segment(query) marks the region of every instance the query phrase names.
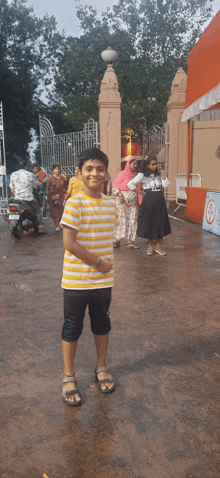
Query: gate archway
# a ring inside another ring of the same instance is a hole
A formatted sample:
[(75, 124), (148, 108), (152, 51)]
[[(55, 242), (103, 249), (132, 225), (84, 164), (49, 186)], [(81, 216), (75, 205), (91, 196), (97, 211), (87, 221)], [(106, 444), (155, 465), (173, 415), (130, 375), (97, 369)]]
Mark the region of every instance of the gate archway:
[[(168, 123), (164, 123), (162, 127), (155, 125), (149, 129), (149, 131), (145, 128), (143, 128), (143, 159), (150, 154), (152, 154), (157, 157), (158, 162), (159, 166), (163, 169), (166, 176), (168, 175), (169, 150), (169, 140), (168, 135), (169, 137)], [(167, 189), (165, 189), (164, 192), (165, 199), (167, 200)]]
[(83, 150), (90, 148), (99, 146), (98, 139), (98, 123), (91, 119), (85, 124), (83, 130), (79, 132), (68, 133), (55, 135), (53, 127), (50, 121), (46, 117), (39, 115), (40, 137), (40, 142), (42, 166), (47, 174), (47, 175), (52, 174), (52, 168), (54, 163), (59, 163), (61, 170), (66, 176), (73, 176), (78, 156)]
[(168, 160), (168, 143), (167, 139), (168, 135), (167, 127), (167, 123), (164, 123), (162, 127), (155, 125), (148, 130), (144, 126), (143, 131), (143, 158), (151, 154), (157, 157), (158, 162), (161, 167), (167, 172)]

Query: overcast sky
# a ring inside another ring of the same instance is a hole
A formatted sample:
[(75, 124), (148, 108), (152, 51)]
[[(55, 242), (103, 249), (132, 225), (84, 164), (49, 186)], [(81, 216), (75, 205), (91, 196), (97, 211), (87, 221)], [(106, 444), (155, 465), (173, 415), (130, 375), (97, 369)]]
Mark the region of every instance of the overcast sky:
[[(57, 21), (57, 26), (59, 31), (62, 31), (64, 29), (67, 35), (76, 36), (80, 36), (80, 32), (78, 20), (76, 16), (76, 5), (83, 4), (91, 5), (99, 12), (104, 12), (107, 8), (112, 6), (117, 0), (99, 0), (82, 0), (78, 1), (72, 0), (27, 0), (27, 6), (33, 5), (35, 13), (38, 17), (42, 18), (45, 14), (54, 15)], [(220, 9), (220, 0), (215, 0), (213, 4), (214, 10), (214, 14)]]
[(45, 14), (54, 15), (57, 21), (57, 26), (59, 31), (65, 30), (65, 34), (73, 36), (80, 36), (80, 32), (78, 20), (76, 14), (76, 6), (80, 4), (89, 5), (93, 7), (99, 12), (103, 12), (114, 4), (114, 0), (80, 0), (80, 2), (75, 0), (27, 0), (27, 7), (32, 5), (37, 16), (38, 17), (42, 18)]

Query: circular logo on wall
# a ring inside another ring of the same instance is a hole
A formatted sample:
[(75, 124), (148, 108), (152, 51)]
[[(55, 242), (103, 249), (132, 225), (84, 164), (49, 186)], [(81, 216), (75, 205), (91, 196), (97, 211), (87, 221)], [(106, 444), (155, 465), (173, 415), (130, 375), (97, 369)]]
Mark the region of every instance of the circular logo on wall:
[(206, 207), (206, 220), (209, 225), (213, 224), (214, 220), (215, 220), (216, 212), (216, 205), (214, 199), (210, 199)]

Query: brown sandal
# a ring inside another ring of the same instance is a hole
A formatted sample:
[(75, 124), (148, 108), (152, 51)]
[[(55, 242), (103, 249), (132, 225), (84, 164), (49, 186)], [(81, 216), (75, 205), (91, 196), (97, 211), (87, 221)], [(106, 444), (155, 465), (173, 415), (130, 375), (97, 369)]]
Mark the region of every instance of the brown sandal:
[[(70, 406), (75, 407), (79, 406), (82, 404), (82, 400), (81, 395), (78, 389), (76, 390), (71, 390), (64, 392), (62, 392), (62, 399), (65, 404)], [(62, 380), (62, 388), (66, 383), (75, 382), (76, 384), (77, 380), (75, 376), (74, 375)], [(79, 401), (70, 402), (66, 399), (69, 398), (71, 396), (75, 395), (79, 393), (80, 399)]]
[(129, 243), (127, 246), (127, 248), (138, 249), (140, 249), (140, 246), (137, 245), (132, 243)]
[(108, 368), (104, 366), (103, 367), (99, 367), (95, 369), (96, 380), (98, 383), (99, 388), (100, 392), (104, 394), (108, 394), (112, 393), (115, 389), (115, 384), (111, 389), (107, 388), (108, 389), (104, 390), (101, 388), (101, 384), (108, 383), (113, 383), (114, 385), (114, 380), (112, 376), (112, 378), (108, 378), (100, 380), (98, 378), (98, 373), (103, 372), (108, 372)]

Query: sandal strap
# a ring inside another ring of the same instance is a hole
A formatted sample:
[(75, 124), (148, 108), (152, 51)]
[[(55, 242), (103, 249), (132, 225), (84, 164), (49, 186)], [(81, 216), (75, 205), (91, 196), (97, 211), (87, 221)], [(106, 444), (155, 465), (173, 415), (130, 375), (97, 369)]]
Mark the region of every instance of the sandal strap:
[(104, 367), (99, 367), (95, 369), (95, 373), (97, 374), (101, 372), (108, 372), (108, 367), (106, 366), (102, 366)]
[(81, 396), (79, 390), (69, 390), (71, 391), (67, 391), (62, 394), (63, 398), (66, 398), (73, 395), (78, 394)]
[(63, 381), (63, 385), (64, 384), (72, 382), (77, 382), (77, 380), (75, 376), (71, 376), (65, 379), (63, 379), (62, 383)]
[(114, 379), (112, 378), (107, 379), (106, 377), (106, 379), (98, 380), (99, 385), (100, 384), (109, 382), (110, 383), (114, 383)]

